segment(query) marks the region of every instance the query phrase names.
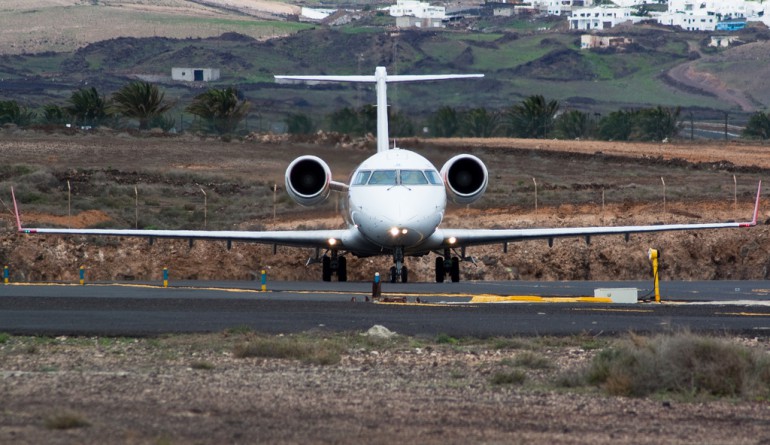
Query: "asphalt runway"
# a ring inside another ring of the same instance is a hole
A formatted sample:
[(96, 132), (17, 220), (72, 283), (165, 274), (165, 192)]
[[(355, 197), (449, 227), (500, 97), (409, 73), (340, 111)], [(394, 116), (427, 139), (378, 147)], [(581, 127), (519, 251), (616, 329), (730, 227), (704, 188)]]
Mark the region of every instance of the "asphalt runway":
[[(170, 333), (215, 332), (235, 327), (248, 327), (260, 332), (284, 333), (314, 330), (331, 331), (364, 331), (377, 323), (402, 334), (433, 336), (440, 334), (458, 336), (569, 335), (583, 333), (607, 335), (630, 331), (646, 333), (688, 329), (697, 332), (732, 333), (757, 336), (770, 336), (770, 281), (731, 281), (661, 282), (662, 303), (613, 304), (577, 302), (568, 297), (593, 296), (594, 288), (638, 288), (640, 297), (651, 296), (652, 282), (507, 282), (487, 282), (382, 284), (383, 296), (406, 298), (407, 304), (365, 302), (372, 289), (372, 283), (302, 282), (269, 282), (267, 292), (260, 292), (260, 282), (175, 282), (165, 289), (158, 283), (89, 283), (84, 286), (65, 283), (0, 285), (0, 331), (14, 334), (63, 335), (149, 336)], [(543, 302), (489, 303), (472, 303), (472, 297), (480, 295), (544, 297)]]

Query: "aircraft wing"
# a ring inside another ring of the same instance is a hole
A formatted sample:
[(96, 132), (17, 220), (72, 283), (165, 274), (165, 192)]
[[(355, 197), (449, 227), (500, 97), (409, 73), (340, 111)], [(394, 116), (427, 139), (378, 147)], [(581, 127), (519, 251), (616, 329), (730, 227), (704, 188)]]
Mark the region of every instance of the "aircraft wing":
[(173, 238), (193, 240), (197, 239), (250, 242), (300, 247), (307, 247), (330, 248), (333, 242), (335, 247), (345, 249), (345, 242), (356, 234), (347, 229), (327, 230), (297, 230), (275, 231), (218, 231), (196, 230), (146, 230), (124, 229), (77, 229), (55, 228), (27, 228), (22, 226), (18, 206), (12, 189), (17, 229), (20, 233), (37, 234), (81, 235), (156, 238)]
[(489, 244), (521, 241), (535, 239), (546, 239), (551, 240), (561, 237), (584, 237), (588, 239), (592, 236), (618, 234), (628, 236), (633, 233), (642, 233), (672, 231), (735, 228), (751, 227), (756, 225), (758, 216), (761, 190), (761, 180), (758, 187), (752, 221), (743, 222), (709, 223), (689, 224), (670, 224), (631, 226), (568, 227), (564, 228), (493, 229), (438, 229), (434, 235), (435, 239), (450, 240), (455, 241), (451, 245), (460, 247)]

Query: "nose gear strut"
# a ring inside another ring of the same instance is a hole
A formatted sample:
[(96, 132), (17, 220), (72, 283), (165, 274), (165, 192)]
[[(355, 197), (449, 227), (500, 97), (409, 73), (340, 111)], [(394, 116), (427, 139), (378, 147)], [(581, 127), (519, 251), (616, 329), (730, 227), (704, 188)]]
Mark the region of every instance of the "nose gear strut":
[(403, 283), (408, 283), (408, 270), (404, 264), (404, 256), (402, 247), (396, 247), (393, 254), (394, 260), (394, 265), (390, 269), (390, 282), (395, 283), (399, 281)]

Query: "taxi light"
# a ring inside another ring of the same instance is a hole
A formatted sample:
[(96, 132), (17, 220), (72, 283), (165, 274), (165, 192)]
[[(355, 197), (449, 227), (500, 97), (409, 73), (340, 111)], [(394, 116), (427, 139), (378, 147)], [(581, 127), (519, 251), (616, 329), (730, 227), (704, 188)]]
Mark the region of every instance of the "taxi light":
[(449, 244), (455, 244), (457, 241), (456, 237), (449, 237), (451, 238), (447, 238), (449, 239), (447, 240)]
[(389, 230), (391, 231), (389, 231), (392, 236), (395, 237), (399, 235), (400, 231), (397, 227), (394, 227)]
[(401, 230), (401, 233), (404, 235), (406, 235), (408, 232), (409, 231), (405, 228)]
[(333, 238), (330, 238), (328, 241), (329, 245), (332, 246), (336, 245), (337, 244), (337, 240)]

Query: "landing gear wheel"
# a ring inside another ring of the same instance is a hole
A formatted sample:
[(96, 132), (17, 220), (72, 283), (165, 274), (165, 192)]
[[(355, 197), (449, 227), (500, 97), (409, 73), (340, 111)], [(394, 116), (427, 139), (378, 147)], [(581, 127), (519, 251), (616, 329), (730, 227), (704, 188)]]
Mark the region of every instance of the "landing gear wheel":
[(331, 280), (332, 273), (331, 264), (331, 259), (327, 256), (323, 256), (322, 259), (322, 280), (326, 282), (332, 281)]
[(444, 257), (437, 257), (435, 261), (435, 281), (438, 283), (444, 283), (446, 273), (444, 265)]
[(459, 282), (460, 280), (459, 258), (455, 257), (453, 257), (451, 263), (451, 269), (450, 274), (452, 283), (453, 282)]
[(396, 283), (397, 281), (397, 275), (395, 266), (392, 266), (390, 269), (390, 282), (392, 283)]
[(339, 282), (346, 282), (347, 280), (346, 258), (344, 256), (340, 256), (337, 261), (338, 266), (337, 273), (337, 277)]
[(401, 282), (403, 283), (407, 283), (408, 281), (408, 271), (407, 267), (403, 266), (401, 272)]

